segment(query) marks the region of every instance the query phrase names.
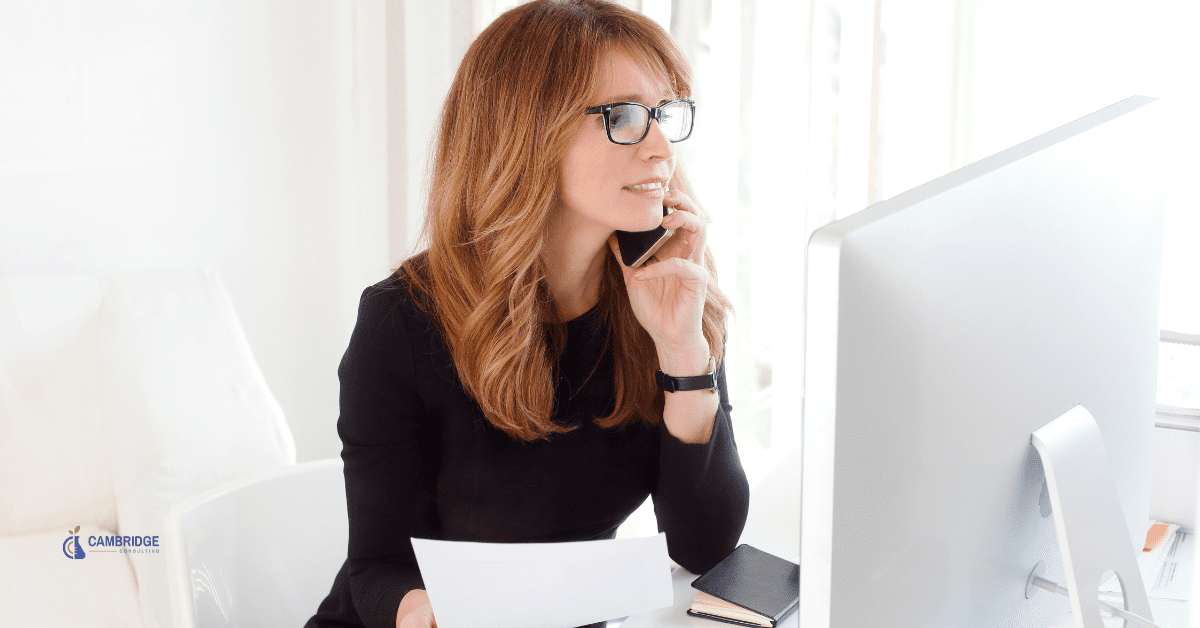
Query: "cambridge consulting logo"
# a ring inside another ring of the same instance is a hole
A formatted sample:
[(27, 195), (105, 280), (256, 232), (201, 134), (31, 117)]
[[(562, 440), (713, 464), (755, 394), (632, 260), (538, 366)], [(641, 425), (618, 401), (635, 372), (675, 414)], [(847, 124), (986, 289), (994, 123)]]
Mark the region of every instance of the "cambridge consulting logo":
[(81, 526), (76, 526), (73, 531), (69, 530), (68, 533), (69, 536), (65, 539), (62, 546), (64, 555), (70, 559), (84, 559), (86, 555), (80, 544), (77, 534)]

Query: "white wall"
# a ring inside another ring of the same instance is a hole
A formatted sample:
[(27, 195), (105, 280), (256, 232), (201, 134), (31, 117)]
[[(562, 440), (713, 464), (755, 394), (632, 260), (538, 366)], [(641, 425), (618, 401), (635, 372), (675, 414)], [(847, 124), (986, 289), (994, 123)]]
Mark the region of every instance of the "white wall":
[(0, 273), (70, 271), (100, 272), (152, 266), (206, 265), (218, 269), (228, 286), (255, 355), (295, 434), (298, 461), (337, 456), (341, 448), (334, 426), (338, 415), (336, 370), (354, 322), (361, 288), (386, 276), (389, 267), (383, 1), (309, 2), (255, 0), (247, 2), (129, 0), (102, 2), (59, 0), (0, 4)]

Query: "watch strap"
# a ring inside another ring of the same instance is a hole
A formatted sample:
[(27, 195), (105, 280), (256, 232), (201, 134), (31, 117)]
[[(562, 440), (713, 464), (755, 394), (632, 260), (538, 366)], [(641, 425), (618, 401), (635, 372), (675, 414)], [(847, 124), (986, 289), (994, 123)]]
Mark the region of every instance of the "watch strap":
[(710, 355), (709, 360), (710, 369), (707, 374), (694, 376), (678, 377), (667, 375), (660, 369), (655, 372), (656, 382), (660, 388), (669, 393), (696, 390), (717, 390), (717, 384), (715, 374), (716, 366), (715, 359)]

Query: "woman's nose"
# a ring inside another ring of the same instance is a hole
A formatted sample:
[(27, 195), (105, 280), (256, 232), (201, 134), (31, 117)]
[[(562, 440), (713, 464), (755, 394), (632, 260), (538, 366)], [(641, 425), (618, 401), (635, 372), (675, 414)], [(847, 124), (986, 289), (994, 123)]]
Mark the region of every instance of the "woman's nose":
[(656, 157), (665, 158), (671, 158), (671, 147), (670, 143), (662, 132), (657, 120), (652, 120), (649, 128), (645, 137), (639, 144), (642, 159), (651, 160)]

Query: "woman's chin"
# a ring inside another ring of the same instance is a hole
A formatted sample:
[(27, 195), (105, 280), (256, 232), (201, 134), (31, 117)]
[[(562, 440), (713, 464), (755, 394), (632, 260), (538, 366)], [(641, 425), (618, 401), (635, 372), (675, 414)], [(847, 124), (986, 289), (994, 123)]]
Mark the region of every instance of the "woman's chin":
[(648, 210), (638, 208), (636, 219), (631, 219), (623, 222), (623, 225), (617, 229), (634, 232), (653, 230), (661, 225), (663, 217), (660, 203), (653, 208)]

